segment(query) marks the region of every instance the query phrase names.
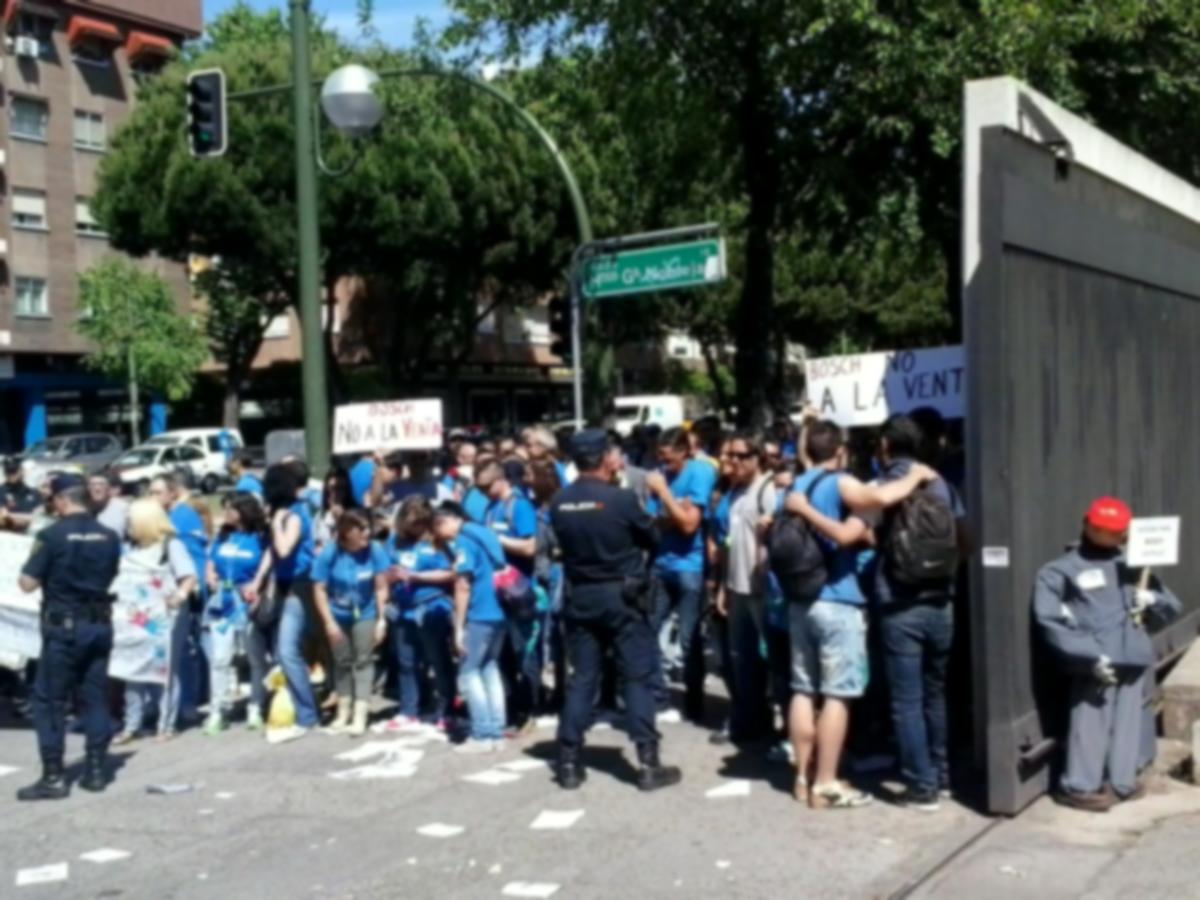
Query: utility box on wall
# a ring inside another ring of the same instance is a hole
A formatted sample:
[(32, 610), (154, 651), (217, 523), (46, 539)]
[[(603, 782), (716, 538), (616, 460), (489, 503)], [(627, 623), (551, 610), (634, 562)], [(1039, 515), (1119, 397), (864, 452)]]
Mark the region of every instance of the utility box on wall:
[[(1094, 497), (1108, 493), (1125, 499), (1139, 516), (1182, 516), (1183, 547), (1200, 530), (1200, 480), (1194, 473), (1200, 455), (1200, 353), (1200, 191), (1013, 79), (1001, 78), (967, 84), (964, 174), (964, 339), (968, 385), (966, 494), (975, 548), (969, 573), (976, 752), (987, 782), (987, 809), (1012, 815), (1050, 788), (1062, 710), (1056, 703), (1063, 678), (1041, 648), (1029, 615), (1035, 572), (1079, 535), (1083, 512)], [(1183, 601), (1186, 611), (1176, 623), (1155, 637), (1161, 659), (1179, 655), (1196, 635), (1200, 614), (1200, 558), (1183, 552), (1180, 565), (1159, 573)]]

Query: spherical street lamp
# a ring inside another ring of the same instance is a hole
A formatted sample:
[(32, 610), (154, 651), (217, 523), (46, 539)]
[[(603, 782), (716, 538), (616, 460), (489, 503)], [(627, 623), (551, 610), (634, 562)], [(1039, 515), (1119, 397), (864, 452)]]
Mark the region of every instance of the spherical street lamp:
[(361, 65), (349, 64), (337, 69), (326, 78), (321, 91), (321, 105), (327, 117), (337, 130), (348, 137), (361, 137), (371, 132), (378, 124), (382, 116), (382, 105), (374, 89), (380, 78), (372, 71)]

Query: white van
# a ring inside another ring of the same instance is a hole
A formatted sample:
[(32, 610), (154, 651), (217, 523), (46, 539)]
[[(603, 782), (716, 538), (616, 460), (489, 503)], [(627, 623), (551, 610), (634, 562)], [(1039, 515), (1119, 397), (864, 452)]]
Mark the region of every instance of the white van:
[(219, 473), (221, 477), (228, 476), (228, 460), (244, 448), (244, 442), (239, 429), (209, 428), (196, 428), (169, 431), (161, 433), (144, 442), (143, 447), (174, 446), (182, 445), (195, 447), (201, 450), (206, 456), (209, 471)]
[(656, 425), (663, 429), (680, 426), (686, 421), (684, 396), (679, 395), (635, 395), (618, 397), (614, 399), (615, 417), (614, 429), (623, 437), (628, 437), (637, 425)]

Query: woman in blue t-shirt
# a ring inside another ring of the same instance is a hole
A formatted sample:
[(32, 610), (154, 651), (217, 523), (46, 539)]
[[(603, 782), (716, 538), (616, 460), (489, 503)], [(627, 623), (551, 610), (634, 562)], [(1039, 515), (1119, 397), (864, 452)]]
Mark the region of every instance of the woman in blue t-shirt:
[(374, 670), (374, 650), (386, 637), (386, 620), (383, 615), (389, 594), (387, 575), (390, 565), (386, 551), (371, 539), (371, 521), (366, 514), (353, 509), (342, 514), (337, 524), (335, 541), (324, 548), (313, 563), (312, 572), (315, 605), (332, 645), (338, 701), (337, 715), (328, 730), (333, 733), (347, 732), (352, 736), (365, 735)]
[(455, 751), (465, 753), (489, 753), (502, 748), (506, 718), (506, 699), (499, 664), (507, 633), (506, 619), (497, 597), (493, 581), (496, 571), (505, 565), (504, 551), (494, 533), (484, 526), (464, 521), (464, 512), (457, 504), (443, 503), (434, 514), (434, 534), (438, 541), (455, 549), (455, 569), (454, 620), (455, 646), (459, 659), (458, 687), (466, 702), (471, 721), (471, 738), (457, 747)]
[[(394, 534), (385, 545), (391, 565), (392, 601), (387, 613), (393, 624), (393, 638), (399, 672), (399, 712), (387, 725), (387, 730), (401, 730), (419, 725), (422, 706), (431, 709), (434, 722), (441, 731), (445, 729), (455, 696), (452, 651), (452, 592), (455, 579), (453, 549), (432, 539), (433, 510), (426, 496), (413, 495), (401, 502), (394, 524)], [(420, 694), (421, 673), (427, 665), (433, 671), (436, 700), (423, 704)]]
[[(237, 676), (233, 662), (239, 646), (245, 643), (247, 621), (247, 604), (257, 602), (270, 568), (267, 550), (269, 541), (265, 514), (257, 497), (241, 492), (226, 499), (224, 505), (224, 522), (209, 548), (206, 570), (206, 579), (209, 591), (203, 618), (203, 630), (210, 675), (210, 711), (204, 730), (207, 735), (215, 735), (227, 727), (228, 716), (236, 698)], [(251, 659), (251, 700), (247, 712), (247, 727), (255, 730), (262, 728), (266, 692), (262, 682), (266, 674), (264, 661), (256, 656)]]

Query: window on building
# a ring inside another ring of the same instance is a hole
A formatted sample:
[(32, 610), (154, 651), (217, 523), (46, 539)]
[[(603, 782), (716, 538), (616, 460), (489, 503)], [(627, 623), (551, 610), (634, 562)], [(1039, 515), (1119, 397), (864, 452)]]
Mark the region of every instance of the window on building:
[(83, 41), (72, 47), (71, 54), (74, 61), (97, 67), (107, 67), (111, 65), (112, 59), (112, 47), (103, 42), (99, 41)]
[(75, 205), (75, 225), (77, 234), (93, 236), (104, 236), (105, 232), (94, 218), (90, 209), (89, 199), (77, 197)]
[(29, 12), (21, 12), (18, 17), (15, 36), (31, 38), (38, 41), (38, 58), (42, 60), (52, 60), (54, 56), (53, 34), (55, 25), (55, 19)]
[(105, 124), (102, 114), (80, 110), (76, 110), (74, 120), (74, 143), (77, 148), (90, 150), (103, 151), (106, 147), (106, 131)]
[(12, 97), (10, 103), (10, 132), (13, 137), (45, 141), (49, 112), (48, 105), (43, 101), (25, 97)]
[(49, 318), (49, 311), (47, 293), (47, 283), (43, 278), (17, 277), (15, 281), (15, 314), (20, 317)]
[(15, 189), (12, 195), (12, 222), (14, 227), (37, 230), (47, 230), (45, 193), (38, 191)]

